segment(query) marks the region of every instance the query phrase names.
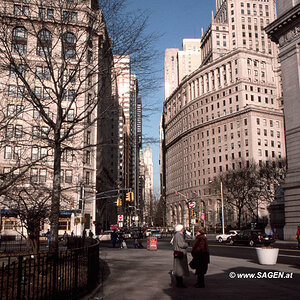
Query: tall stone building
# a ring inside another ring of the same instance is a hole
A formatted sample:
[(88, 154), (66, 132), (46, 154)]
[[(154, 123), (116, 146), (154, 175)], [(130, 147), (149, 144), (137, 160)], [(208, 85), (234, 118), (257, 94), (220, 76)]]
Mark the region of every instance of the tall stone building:
[[(0, 63), (2, 75), (0, 82), (1, 112), (1, 142), (0, 153), (1, 189), (10, 178), (17, 178), (13, 190), (5, 189), (5, 197), (0, 199), (2, 209), (9, 194), (20, 190), (27, 190), (29, 194), (35, 190), (44, 191), (34, 195), (33, 199), (37, 204), (49, 189), (49, 201), (61, 194), (59, 206), (55, 204), (51, 209), (60, 207), (60, 217), (58, 223), (59, 235), (65, 231), (79, 235), (84, 229), (96, 232), (97, 223), (103, 222), (103, 205), (97, 205), (104, 200), (97, 195), (115, 183), (117, 174), (117, 155), (118, 145), (115, 139), (117, 135), (113, 124), (119, 122), (115, 112), (118, 103), (111, 96), (111, 69), (113, 62), (110, 45), (101, 11), (97, 0), (85, 1), (27, 1), (3, 0), (0, 5)], [(45, 211), (50, 210), (49, 206), (44, 206)], [(51, 194), (52, 185), (55, 189)], [(4, 217), (4, 231), (6, 222)], [(13, 218), (17, 216), (6, 216)]]
[(299, 120), (300, 106), (299, 98), (300, 90), (300, 59), (299, 55), (300, 45), (300, 0), (278, 0), (278, 11), (279, 15), (277, 19), (266, 28), (270, 38), (279, 45), (280, 52), (279, 57), (281, 65), (284, 103), (285, 125), (288, 169), (284, 187), (285, 220), (284, 235), (284, 239), (294, 239), (297, 228), (300, 224), (300, 149), (299, 145), (300, 137), (300, 118)]
[[(201, 38), (201, 62), (200, 67), (184, 78), (165, 100), (163, 109), (165, 154), (165, 189), (168, 224), (175, 224), (181, 222), (188, 226), (188, 210), (186, 202), (192, 200), (196, 202), (195, 214), (197, 218), (203, 217), (205, 224), (213, 226), (219, 222), (220, 197), (211, 194), (210, 181), (221, 172), (237, 168), (240, 160), (261, 162), (271, 158), (285, 157), (285, 145), (280, 70), (277, 60), (278, 51), (263, 29), (276, 18), (276, 6), (273, 0), (260, 1), (254, 0), (245, 1), (239, 0), (216, 0), (216, 13), (212, 17), (212, 22)], [(229, 224), (234, 221), (234, 215), (227, 211), (226, 219)], [(266, 207), (259, 207), (259, 216), (267, 215)]]
[(178, 85), (184, 77), (192, 72), (200, 66), (201, 60), (201, 39), (183, 39), (182, 50), (180, 50), (177, 48), (169, 48), (165, 50), (164, 68), (165, 88), (165, 98), (168, 98)]
[(119, 103), (119, 159), (118, 164), (119, 168), (118, 175), (118, 184), (121, 189), (120, 190), (119, 196), (122, 200), (126, 199), (126, 193), (130, 191), (134, 192), (134, 203), (125, 203), (124, 200), (121, 207), (119, 207), (119, 214), (122, 214), (126, 216), (127, 225), (132, 224), (132, 217), (136, 217), (137, 209), (140, 205), (140, 190), (139, 186), (140, 182), (139, 177), (139, 172), (140, 168), (139, 157), (140, 150), (142, 146), (142, 110), (141, 99), (138, 95), (138, 81), (136, 75), (131, 72), (130, 56), (124, 56), (114, 55), (114, 67), (115, 89), (114, 93)]
[(144, 155), (143, 159), (144, 167), (144, 180), (145, 184), (144, 189), (145, 189), (144, 204), (144, 223), (150, 225), (152, 225), (152, 218), (153, 196), (153, 169), (152, 150), (147, 142), (146, 148), (144, 150)]

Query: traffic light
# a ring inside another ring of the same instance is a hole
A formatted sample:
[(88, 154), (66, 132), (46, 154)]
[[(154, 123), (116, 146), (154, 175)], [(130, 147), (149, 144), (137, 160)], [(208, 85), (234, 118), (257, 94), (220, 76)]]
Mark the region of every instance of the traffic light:
[(122, 200), (123, 199), (119, 198), (117, 200), (117, 206), (122, 206)]
[(131, 194), (130, 196), (131, 192), (127, 192), (126, 195), (126, 201), (129, 202), (130, 202)]
[(134, 192), (130, 192), (130, 201), (132, 201), (133, 203), (134, 199)]
[(71, 200), (71, 208), (74, 208), (74, 200)]
[(194, 209), (192, 209), (191, 212), (192, 217), (194, 217)]

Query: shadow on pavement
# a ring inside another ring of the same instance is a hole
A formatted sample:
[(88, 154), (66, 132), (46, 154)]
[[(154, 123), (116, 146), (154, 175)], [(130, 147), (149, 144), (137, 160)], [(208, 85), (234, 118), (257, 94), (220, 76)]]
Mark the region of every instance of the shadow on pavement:
[[(251, 299), (299, 299), (299, 286), (300, 274), (293, 274), (291, 278), (273, 278), (280, 276), (291, 276), (290, 273), (284, 273), (270, 268), (270, 270), (264, 270), (257, 268), (251, 268), (240, 267), (229, 269), (220, 274), (207, 275), (205, 278), (206, 286), (205, 288), (196, 288), (193, 286), (196, 282), (196, 276), (192, 273), (188, 278), (184, 278), (184, 282), (187, 288), (176, 288), (174, 276), (170, 275), (170, 288), (162, 290), (163, 292), (173, 300), (180, 300), (191, 299), (195, 300), (199, 299), (203, 299), (207, 300), (212, 299), (233, 299), (233, 298), (246, 300)], [(248, 276), (255, 276), (261, 278), (238, 278), (241, 274), (253, 274)]]
[(102, 283), (109, 277), (110, 273), (110, 269), (106, 261), (102, 259), (101, 260), (101, 256), (99, 260), (100, 265), (99, 280), (100, 283)]

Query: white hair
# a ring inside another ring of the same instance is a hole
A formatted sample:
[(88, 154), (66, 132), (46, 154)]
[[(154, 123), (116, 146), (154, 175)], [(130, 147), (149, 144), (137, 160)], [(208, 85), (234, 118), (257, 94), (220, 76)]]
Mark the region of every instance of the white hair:
[(175, 231), (178, 232), (179, 232), (183, 229), (183, 225), (179, 224), (175, 226)]

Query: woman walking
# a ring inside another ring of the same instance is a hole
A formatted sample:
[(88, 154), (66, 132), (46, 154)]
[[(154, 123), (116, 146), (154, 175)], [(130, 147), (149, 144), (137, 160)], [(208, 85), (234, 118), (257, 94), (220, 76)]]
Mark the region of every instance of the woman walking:
[(196, 270), (197, 280), (197, 284), (196, 282), (195, 287), (200, 288), (204, 288), (205, 286), (204, 275), (206, 274), (210, 260), (209, 257), (208, 243), (205, 235), (205, 231), (203, 227), (200, 226), (195, 228), (196, 233), (196, 237), (194, 242), (193, 245), (192, 252), (191, 252), (193, 259), (190, 265), (193, 264)]
[(173, 239), (173, 247), (174, 251), (173, 254), (174, 256), (173, 269), (176, 280), (176, 287), (182, 288), (186, 288), (186, 287), (183, 283), (183, 276), (189, 276), (189, 272), (187, 260), (187, 253), (188, 243), (186, 243), (184, 236), (184, 230), (183, 225), (180, 224), (175, 227), (175, 232), (176, 232)]

